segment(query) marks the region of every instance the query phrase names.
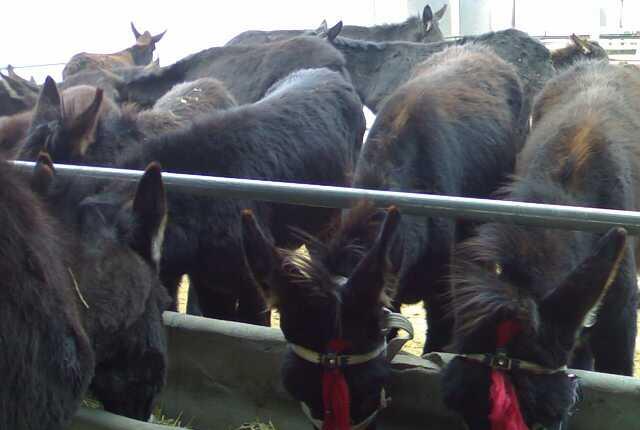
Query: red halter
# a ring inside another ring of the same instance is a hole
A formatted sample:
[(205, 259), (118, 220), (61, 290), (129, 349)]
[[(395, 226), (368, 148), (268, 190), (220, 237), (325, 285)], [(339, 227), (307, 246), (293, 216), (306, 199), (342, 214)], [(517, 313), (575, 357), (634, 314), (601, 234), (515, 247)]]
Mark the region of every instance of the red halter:
[[(491, 385), (490, 390), (491, 410), (489, 416), (489, 420), (491, 424), (491, 430), (529, 430), (523, 418), (520, 408), (519, 402), (513, 385), (504, 372), (496, 369), (491, 369)], [(499, 351), (503, 347), (522, 329), (516, 321), (508, 320), (500, 323), (497, 329), (497, 335), (496, 346)]]
[[(349, 430), (351, 426), (350, 407), (350, 396), (348, 386), (341, 368), (337, 365), (332, 367), (325, 367), (323, 371), (322, 382), (322, 391), (324, 411), (324, 418), (322, 430)], [(342, 339), (335, 339), (329, 342), (328, 349), (329, 351), (338, 355), (347, 348), (348, 343)]]

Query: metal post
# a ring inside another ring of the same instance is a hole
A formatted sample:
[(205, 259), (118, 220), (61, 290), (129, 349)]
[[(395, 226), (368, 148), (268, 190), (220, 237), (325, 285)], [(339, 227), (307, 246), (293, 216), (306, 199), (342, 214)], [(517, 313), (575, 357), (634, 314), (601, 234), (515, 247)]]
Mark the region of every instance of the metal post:
[[(177, 190), (221, 198), (256, 200), (317, 207), (348, 208), (360, 200), (368, 200), (378, 207), (397, 206), (404, 215), (435, 216), (528, 225), (549, 228), (603, 232), (614, 226), (624, 227), (632, 234), (640, 234), (640, 212), (600, 209), (457, 197), (412, 193), (290, 183), (167, 173), (163, 173), (163, 181), (169, 190)], [(137, 181), (142, 175), (143, 171), (55, 164), (56, 174), (60, 176), (74, 176), (132, 181)], [(36, 163), (15, 161), (15, 166), (26, 172), (31, 172)]]

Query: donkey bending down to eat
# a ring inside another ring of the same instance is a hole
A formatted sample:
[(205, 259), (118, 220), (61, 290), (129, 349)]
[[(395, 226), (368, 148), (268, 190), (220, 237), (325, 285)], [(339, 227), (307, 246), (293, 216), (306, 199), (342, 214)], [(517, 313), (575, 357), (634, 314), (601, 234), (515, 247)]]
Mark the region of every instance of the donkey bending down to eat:
[[(377, 117), (357, 164), (353, 187), (483, 198), (489, 198), (512, 171), (521, 140), (519, 132), (527, 122), (523, 112), (523, 95), (520, 82), (513, 68), (486, 48), (476, 44), (450, 48), (435, 55), (417, 67), (415, 77), (393, 93)], [(447, 318), (443, 296), (448, 290), (450, 255), (455, 243), (470, 234), (469, 223), (444, 218), (403, 216), (389, 251), (390, 273), (397, 279), (395, 300), (399, 303), (424, 302), (427, 309), (428, 333), (425, 351), (441, 350), (449, 341), (452, 322)], [(328, 251), (317, 254), (335, 275), (347, 276), (356, 268), (358, 248), (370, 246), (381, 217), (381, 211), (365, 203), (360, 203), (346, 213), (341, 225), (328, 244)], [(471, 75), (474, 81), (464, 78)]]
[[(340, 186), (346, 185), (361, 145), (365, 124), (361, 103), (351, 85), (339, 73), (325, 69), (308, 69), (293, 73), (275, 85), (263, 99), (256, 103), (211, 113), (198, 119), (190, 126), (131, 147), (115, 164), (121, 168), (140, 168), (155, 159), (171, 172)], [(260, 218), (266, 234), (281, 247), (298, 248), (303, 242), (290, 230), (290, 226), (301, 228), (314, 234), (321, 230), (337, 212), (332, 209), (321, 209), (290, 205), (222, 199), (170, 191), (168, 195), (169, 219), (161, 267), (163, 282), (175, 300), (180, 279), (186, 272), (196, 293), (204, 316), (248, 322), (268, 324), (264, 302), (247, 271), (242, 254), (239, 219), (240, 208), (250, 207)]]
[(280, 327), (292, 348), (288, 349), (282, 367), (283, 384), (289, 393), (303, 404), (303, 409), (316, 428), (346, 430), (351, 428), (364, 430), (375, 428), (377, 413), (386, 405), (385, 386), (391, 371), (387, 359), (384, 326), (385, 306), (389, 306), (385, 278), (385, 259), (394, 231), (398, 225), (399, 214), (393, 207), (386, 215), (376, 238), (370, 247), (360, 249), (358, 263), (354, 271), (347, 276), (337, 276), (320, 261), (289, 250), (278, 249), (260, 226), (262, 222), (248, 209), (242, 214), (242, 234), (244, 255), (252, 274), (266, 298), (280, 313)]
[(4, 161), (0, 161), (0, 378), (4, 386), (0, 393), (0, 429), (60, 430), (65, 429), (79, 405), (93, 375), (94, 357), (89, 338), (83, 325), (79, 302), (65, 258), (65, 246), (59, 226), (47, 213), (29, 187), (29, 183)]
[[(577, 400), (577, 382), (565, 372), (566, 366), (632, 376), (636, 333), (637, 288), (634, 241), (620, 227), (601, 234), (491, 223), (480, 227), (476, 236), (460, 246), (456, 252), (452, 303), (455, 320), (453, 351), (459, 354), (473, 354), (475, 358), (457, 357), (447, 367), (442, 381), (446, 405), (462, 413), (472, 430), (496, 428), (506, 422), (518, 422), (512, 428), (532, 428), (537, 424), (549, 429), (559, 425)], [(506, 200), (626, 210), (640, 210), (640, 152), (636, 138), (640, 129), (640, 81), (633, 71), (600, 62), (584, 62), (570, 68), (549, 82), (536, 101), (535, 109), (538, 119), (517, 163), (515, 180), (504, 190)], [(500, 360), (492, 360), (493, 369), (476, 361), (478, 357), (493, 357), (498, 353)], [(501, 409), (501, 397), (514, 405), (511, 415)]]

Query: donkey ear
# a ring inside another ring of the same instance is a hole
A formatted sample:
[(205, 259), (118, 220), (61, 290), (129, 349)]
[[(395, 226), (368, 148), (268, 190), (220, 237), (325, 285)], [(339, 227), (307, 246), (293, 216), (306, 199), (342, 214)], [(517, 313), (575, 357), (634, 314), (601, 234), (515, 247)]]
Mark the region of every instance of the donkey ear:
[(165, 228), (167, 220), (167, 206), (165, 193), (161, 175), (161, 166), (156, 162), (152, 162), (147, 167), (143, 176), (139, 182), (133, 204), (133, 213), (136, 219), (136, 225), (133, 237), (132, 247), (149, 261), (159, 265), (161, 254)]
[(327, 34), (328, 30), (328, 25), (326, 19), (322, 21), (319, 27), (315, 30), (314, 31), (315, 34), (319, 36), (324, 36)]
[(96, 129), (103, 99), (103, 90), (97, 87), (92, 103), (79, 115), (71, 120), (72, 121), (69, 125), (69, 129), (72, 147), (71, 150), (74, 155), (81, 156), (85, 154), (88, 148), (95, 140)]
[(436, 12), (435, 17), (437, 22), (438, 21), (442, 19), (446, 12), (447, 8), (447, 4), (445, 4)]
[(62, 119), (62, 113), (60, 97), (55, 81), (48, 75), (38, 97), (32, 122), (32, 126), (40, 125), (52, 121), (56, 121)]
[(166, 30), (161, 33), (157, 35), (153, 36), (152, 37), (151, 39), (154, 44), (159, 42), (163, 37), (167, 31), (168, 30)]
[(243, 251), (248, 265), (254, 277), (258, 282), (261, 290), (269, 302), (273, 305), (277, 302), (278, 290), (279, 286), (277, 280), (273, 278), (280, 270), (282, 266), (282, 258), (275, 247), (265, 235), (256, 220), (251, 210), (247, 209), (242, 211), (241, 220), (241, 228)]
[(327, 30), (326, 34), (327, 40), (332, 43), (335, 39), (340, 33), (343, 27), (343, 23), (344, 22), (340, 21), (335, 25)]
[(582, 39), (575, 34), (570, 34), (570, 38), (574, 45), (580, 49), (584, 55), (588, 55), (591, 54), (591, 50), (587, 43), (584, 39)]
[(432, 10), (429, 4), (427, 4), (424, 8), (422, 14), (422, 21), (425, 32), (428, 32), (431, 28), (433, 20), (433, 15)]
[(142, 36), (136, 28), (133, 22), (131, 22), (131, 28), (135, 38), (136, 38), (136, 40), (140, 38)]
[(52, 161), (48, 153), (42, 151), (38, 156), (31, 180), (31, 188), (37, 195), (46, 196), (54, 179), (55, 173), (55, 169)]
[(385, 270), (385, 260), (387, 251), (399, 222), (399, 212), (395, 207), (391, 207), (388, 211), (377, 239), (369, 251), (358, 264), (349, 278), (349, 282), (351, 286), (350, 291), (353, 297), (360, 304), (365, 304), (369, 306), (376, 306), (380, 304), (385, 284), (384, 280)]
[(544, 299), (541, 305), (541, 310), (555, 319), (576, 327), (582, 323), (592, 308), (597, 305), (617, 276), (621, 261), (624, 255), (627, 233), (624, 228), (613, 228), (600, 239), (593, 253), (582, 262), (566, 279), (560, 286)]

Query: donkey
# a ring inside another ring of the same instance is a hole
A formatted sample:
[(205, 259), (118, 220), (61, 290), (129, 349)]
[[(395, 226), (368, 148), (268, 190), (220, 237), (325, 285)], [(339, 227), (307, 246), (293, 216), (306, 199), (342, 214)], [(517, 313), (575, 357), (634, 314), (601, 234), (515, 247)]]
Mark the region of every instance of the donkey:
[(372, 112), (377, 113), (381, 108), (385, 99), (410, 78), (414, 67), (434, 54), (452, 46), (476, 43), (488, 46), (502, 59), (515, 66), (523, 84), (527, 105), (531, 105), (534, 97), (542, 88), (545, 82), (555, 74), (549, 50), (539, 42), (520, 31), (511, 29), (503, 31), (488, 33), (478, 36), (463, 37), (458, 40), (424, 44), (404, 42), (368, 42), (336, 37), (332, 43), (346, 58), (348, 71), (363, 102)]
[(168, 308), (170, 300), (158, 277), (158, 266), (167, 214), (166, 203), (159, 166), (153, 163), (147, 168), (134, 193), (116, 196), (102, 195), (100, 199), (92, 197), (99, 184), (85, 178), (57, 178), (49, 155), (43, 152), (39, 157), (31, 183), (48, 211), (63, 226), (67, 244), (65, 275), (71, 278), (75, 291), (84, 329), (90, 341), (95, 358), (95, 372), (89, 389), (108, 411), (140, 420), (148, 420), (156, 397), (166, 382), (167, 364), (167, 347), (161, 313)]
[[(479, 43), (449, 48), (432, 56), (416, 69), (416, 76), (392, 94), (376, 118), (358, 161), (352, 185), (361, 188), (483, 198), (490, 198), (513, 171), (516, 155), (523, 142), (522, 130), (527, 122), (522, 86), (513, 67)], [(455, 243), (471, 234), (469, 223), (441, 218), (403, 216), (390, 248), (391, 275), (397, 278), (395, 297), (397, 304), (423, 301), (427, 310), (428, 334), (424, 352), (440, 350), (449, 342), (452, 322), (447, 318), (443, 295), (448, 289), (447, 279), (451, 252)], [(380, 210), (365, 202), (360, 202), (343, 216), (342, 224), (328, 242), (329, 252), (324, 262), (336, 275), (347, 276), (354, 270), (357, 259), (349, 255), (358, 248), (371, 246), (377, 224), (382, 215)]]
[(131, 28), (135, 37), (136, 41), (135, 45), (121, 51), (111, 54), (95, 54), (83, 52), (84, 53), (75, 54), (65, 66), (62, 73), (63, 80), (82, 71), (104, 69), (108, 70), (120, 67), (137, 66), (144, 66), (152, 62), (154, 49), (156, 45), (162, 38), (167, 30), (157, 35), (153, 36), (146, 30), (142, 35), (138, 32), (133, 23), (131, 23)]
[[(447, 8), (446, 4), (433, 15), (431, 7), (427, 3), (422, 12), (422, 16), (412, 16), (401, 23), (371, 26), (371, 27), (348, 25), (343, 27), (341, 34), (347, 38), (375, 41), (406, 41), (424, 43), (438, 42), (443, 40), (443, 35), (439, 27), (439, 22), (443, 17)], [(225, 46), (242, 44), (247, 45), (273, 42), (305, 34), (305, 30), (290, 30), (258, 31), (252, 30), (241, 33), (230, 40)], [(314, 32), (318, 35), (322, 30), (322, 26)]]
[[(636, 329), (637, 286), (634, 242), (622, 228), (612, 228), (606, 234), (580, 231), (559, 231), (545, 228), (491, 223), (481, 226), (475, 235), (456, 250), (451, 298), (455, 327), (451, 350), (459, 355), (445, 369), (442, 384), (445, 403), (462, 414), (472, 430), (496, 428), (511, 422), (511, 428), (558, 428), (578, 399), (576, 378), (565, 372), (566, 366), (632, 376)], [(536, 107), (544, 112), (533, 129), (517, 162), (515, 179), (505, 190), (505, 199), (515, 201), (628, 210), (638, 210), (640, 158), (636, 142), (640, 121), (640, 81), (628, 70), (602, 62), (584, 62), (570, 68), (549, 82), (537, 100)], [(509, 402), (512, 406), (510, 414), (502, 407)]]
[(7, 429), (60, 430), (67, 428), (85, 393), (93, 376), (94, 357), (89, 338), (83, 325), (78, 299), (65, 259), (65, 241), (58, 225), (47, 213), (25, 179), (4, 161), (0, 161), (0, 281), (0, 377), (6, 386), (0, 393), (0, 428)]
[(124, 101), (125, 95), (120, 95), (120, 90), (125, 86), (128, 81), (160, 69), (159, 62), (160, 61), (156, 60), (144, 66), (130, 66), (118, 67), (107, 69), (100, 68), (80, 71), (73, 75), (68, 77), (62, 82), (58, 84), (60, 90), (64, 90), (71, 87), (82, 85), (87, 85), (97, 87), (102, 89), (107, 97), (119, 103)]
[(7, 75), (0, 73), (0, 106), (0, 117), (19, 113), (31, 109), (34, 105), (38, 95), (38, 91), (35, 85), (19, 77), (12, 72)]
[[(234, 96), (239, 104), (253, 103), (262, 98), (273, 84), (296, 70), (308, 68), (320, 68), (325, 67), (342, 73), (346, 77), (345, 61), (342, 55), (325, 40), (315, 36), (301, 36), (266, 44), (246, 46), (242, 45), (211, 48), (189, 56), (157, 72), (147, 74), (126, 82), (120, 91), (128, 100), (149, 108), (164, 94), (176, 84), (204, 77), (210, 77), (220, 80)], [(329, 40), (336, 35), (341, 25), (341, 23), (327, 32)]]
[[(360, 148), (365, 128), (362, 106), (351, 85), (339, 73), (325, 69), (306, 69), (294, 73), (276, 84), (263, 99), (256, 103), (216, 112), (200, 117), (191, 126), (132, 147), (117, 160), (116, 166), (126, 168), (140, 168), (150, 160), (157, 160), (170, 172), (327, 185), (346, 186)], [(304, 229), (314, 234), (321, 230), (335, 214), (335, 210), (240, 200), (216, 199), (176, 192), (168, 192), (170, 222), (168, 226), (161, 268), (163, 282), (175, 300), (179, 281), (183, 274), (188, 274), (205, 316), (255, 323), (268, 324), (268, 315), (264, 313), (264, 303), (247, 272), (242, 254), (238, 217), (242, 208), (250, 208), (260, 217), (266, 232), (279, 246), (295, 249), (302, 244), (301, 239), (290, 231), (290, 226)]]
[(574, 34), (570, 34), (570, 39), (572, 43), (565, 47), (554, 51), (551, 54), (554, 67), (558, 71), (565, 69), (582, 60), (608, 60), (608, 56), (605, 49), (600, 46), (597, 41), (591, 41), (579, 37)]
[(384, 327), (384, 307), (389, 305), (385, 279), (385, 261), (399, 218), (397, 210), (391, 209), (386, 215), (377, 236), (370, 247), (360, 248), (357, 266), (347, 277), (338, 276), (319, 261), (289, 250), (276, 248), (268, 232), (268, 226), (260, 215), (250, 210), (243, 211), (241, 222), (243, 252), (252, 275), (270, 304), (280, 311), (280, 325), (286, 339), (291, 345), (287, 352), (282, 365), (283, 384), (291, 396), (303, 404), (303, 409), (316, 428), (341, 429), (374, 429), (377, 413), (386, 406), (385, 386), (390, 375), (390, 367), (387, 360)]

